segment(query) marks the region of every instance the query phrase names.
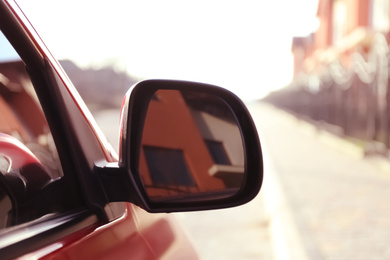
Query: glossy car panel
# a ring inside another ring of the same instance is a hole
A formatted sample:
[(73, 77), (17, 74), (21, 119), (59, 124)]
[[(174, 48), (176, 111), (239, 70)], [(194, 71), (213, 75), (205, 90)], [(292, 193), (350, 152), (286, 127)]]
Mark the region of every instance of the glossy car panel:
[(198, 259), (197, 254), (184, 233), (178, 225), (173, 217), (168, 217), (165, 215), (158, 215), (152, 216), (139, 208), (127, 203), (125, 215), (111, 223), (95, 230), (89, 234), (82, 234), (74, 243), (68, 244), (52, 244), (54, 246), (31, 253), (28, 257), (36, 256), (52, 248), (58, 247), (54, 251), (41, 259), (151, 259)]

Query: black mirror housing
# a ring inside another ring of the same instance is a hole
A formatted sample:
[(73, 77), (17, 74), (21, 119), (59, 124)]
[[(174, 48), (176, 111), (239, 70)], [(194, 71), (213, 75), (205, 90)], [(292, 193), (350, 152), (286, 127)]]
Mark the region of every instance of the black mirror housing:
[[(248, 110), (239, 98), (225, 89), (211, 85), (184, 81), (162, 80), (146, 80), (138, 83), (131, 88), (126, 95), (122, 109), (121, 123), (119, 171), (101, 171), (101, 181), (104, 185), (109, 202), (120, 201), (131, 202), (150, 212), (171, 212), (216, 209), (241, 205), (253, 199), (259, 191), (263, 181), (263, 163), (261, 149), (257, 131)], [(240, 141), (238, 146), (230, 136), (226, 136), (230, 129), (237, 134), (235, 138)], [(222, 153), (223, 146), (227, 151)], [(201, 171), (202, 165), (205, 170)], [(176, 114), (181, 115), (175, 118)]]

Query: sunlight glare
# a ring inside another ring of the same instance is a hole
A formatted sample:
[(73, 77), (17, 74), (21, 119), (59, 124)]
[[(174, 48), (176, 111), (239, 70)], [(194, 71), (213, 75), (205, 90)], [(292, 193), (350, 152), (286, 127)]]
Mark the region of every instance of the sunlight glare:
[[(305, 35), (316, 28), (315, 14), (317, 1), (303, 0), (290, 1), (286, 0), (272, 1), (224, 1), (220, 0), (208, 1), (203, 0), (191, 1), (170, 0), (164, 1), (112, 1), (108, 4), (104, 1), (67, 1), (62, 2), (43, 0), (30, 1), (21, 0), (21, 6), (56, 57), (60, 59), (70, 59), (83, 67), (100, 67), (109, 63), (136, 76), (144, 78), (161, 78), (180, 79), (212, 83), (229, 89), (245, 99), (254, 99), (262, 97), (270, 91), (287, 85), (292, 77), (291, 39), (293, 35)], [(45, 9), (36, 7), (45, 5)], [(45, 10), (42, 15), (39, 10)]]

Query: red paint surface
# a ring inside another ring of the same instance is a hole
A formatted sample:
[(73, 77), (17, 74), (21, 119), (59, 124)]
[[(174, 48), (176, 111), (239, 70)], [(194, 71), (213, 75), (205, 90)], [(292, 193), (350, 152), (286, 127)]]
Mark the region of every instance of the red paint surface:
[[(126, 214), (121, 218), (111, 223), (101, 227), (88, 234), (81, 233), (77, 236), (72, 237), (73, 241), (64, 241), (63, 246), (59, 249), (41, 258), (47, 260), (62, 259), (60, 260), (81, 259), (135, 259), (139, 260), (170, 259), (198, 259), (197, 255), (188, 239), (172, 218), (164, 214), (156, 215), (152, 215), (131, 204), (126, 204)], [(34, 254), (39, 255), (39, 250)]]

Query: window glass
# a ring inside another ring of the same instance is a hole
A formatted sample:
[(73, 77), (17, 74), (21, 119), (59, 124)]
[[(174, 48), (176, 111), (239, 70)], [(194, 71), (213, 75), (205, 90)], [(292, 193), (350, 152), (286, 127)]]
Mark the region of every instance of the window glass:
[(61, 210), (61, 203), (52, 202), (48, 192), (59, 187), (63, 174), (55, 144), (41, 106), (25, 68), (24, 64), (1, 32), (0, 33), (0, 131), (0, 229), (24, 223)]
[(2, 62), (20, 60), (20, 58), (14, 49), (9, 43), (5, 36), (4, 36), (2, 32), (0, 32), (0, 62)]

